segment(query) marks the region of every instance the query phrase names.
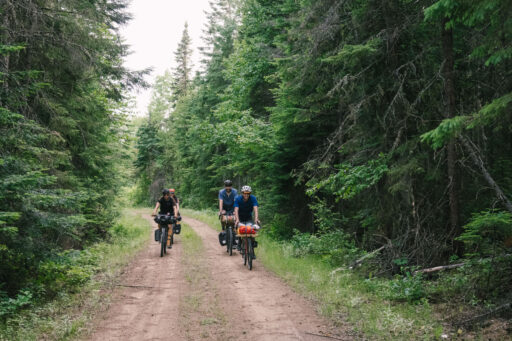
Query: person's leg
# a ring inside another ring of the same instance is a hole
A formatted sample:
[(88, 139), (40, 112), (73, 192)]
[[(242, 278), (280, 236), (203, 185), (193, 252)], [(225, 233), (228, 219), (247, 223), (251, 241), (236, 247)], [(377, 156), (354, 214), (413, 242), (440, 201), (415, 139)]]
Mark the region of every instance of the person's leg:
[(173, 233), (172, 225), (168, 225), (168, 229), (167, 246), (168, 248), (172, 248), (172, 246), (170, 242), (171, 241), (171, 237)]

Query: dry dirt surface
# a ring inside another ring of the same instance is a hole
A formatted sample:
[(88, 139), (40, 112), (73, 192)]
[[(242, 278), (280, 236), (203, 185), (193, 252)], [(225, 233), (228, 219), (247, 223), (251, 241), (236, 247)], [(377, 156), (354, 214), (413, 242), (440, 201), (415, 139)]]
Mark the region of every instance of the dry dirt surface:
[(123, 276), (110, 308), (99, 317), (90, 340), (350, 340), (354, 339), (346, 328), (336, 328), (316, 313), (313, 303), (297, 294), (281, 280), (265, 269), (257, 259), (253, 263), (253, 270), (249, 271), (238, 252), (228, 255), (225, 248), (219, 245), (216, 231), (207, 225), (194, 219), (184, 217), (184, 229), (191, 228), (200, 236), (202, 244), (199, 252), (190, 253), (183, 249), (185, 243), (179, 242), (183, 235), (175, 237), (175, 246), (163, 257), (159, 258), (159, 245), (154, 241), (136, 257)]

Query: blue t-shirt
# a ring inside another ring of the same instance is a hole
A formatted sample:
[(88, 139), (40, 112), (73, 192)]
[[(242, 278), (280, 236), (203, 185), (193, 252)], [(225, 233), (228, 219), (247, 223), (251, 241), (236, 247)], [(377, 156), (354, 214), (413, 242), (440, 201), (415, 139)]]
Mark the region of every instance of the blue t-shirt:
[(256, 198), (254, 195), (250, 195), (248, 200), (245, 202), (242, 195), (238, 195), (240, 196), (237, 196), (234, 203), (234, 207), (239, 207), (239, 217), (241, 222), (252, 220), (252, 216), (253, 208), (254, 206), (258, 206), (258, 203)]
[(237, 190), (232, 188), (231, 193), (227, 193), (226, 189), (223, 189), (219, 191), (218, 199), (223, 201), (223, 209), (229, 212), (229, 211), (233, 211), (235, 198), (237, 197)]

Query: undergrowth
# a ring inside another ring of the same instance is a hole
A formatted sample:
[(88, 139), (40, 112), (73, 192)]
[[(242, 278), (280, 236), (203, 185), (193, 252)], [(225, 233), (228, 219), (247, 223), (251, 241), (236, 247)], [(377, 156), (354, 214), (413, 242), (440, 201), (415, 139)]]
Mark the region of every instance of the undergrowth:
[(149, 237), (149, 222), (141, 217), (142, 210), (124, 209), (120, 219), (109, 231), (108, 242), (97, 243), (83, 250), (67, 250), (43, 264), (35, 282), (14, 299), (4, 299), (0, 301), (0, 340), (37, 340), (41, 339), (64, 340), (76, 337), (87, 331), (90, 326), (89, 323), (97, 310), (104, 309), (110, 297), (104, 294), (105, 289), (112, 288), (123, 267), (131, 260), (132, 256), (144, 246)]

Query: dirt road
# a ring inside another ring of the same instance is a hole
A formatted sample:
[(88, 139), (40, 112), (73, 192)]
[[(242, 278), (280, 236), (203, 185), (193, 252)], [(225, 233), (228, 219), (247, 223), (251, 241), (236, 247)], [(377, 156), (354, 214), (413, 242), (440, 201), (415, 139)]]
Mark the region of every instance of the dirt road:
[(265, 270), (259, 261), (255, 259), (253, 271), (249, 271), (243, 264), (241, 256), (236, 252), (230, 257), (218, 243), (217, 232), (202, 222), (184, 217), (185, 229), (190, 227), (200, 236), (199, 247), (193, 251), (187, 249), (193, 243), (183, 234), (175, 238), (176, 244), (165, 257), (159, 258), (159, 245), (153, 241), (139, 254), (123, 276), (110, 308), (98, 321), (90, 340), (303, 340), (352, 340), (347, 331), (337, 330), (317, 314), (312, 303), (297, 294), (273, 274)]

